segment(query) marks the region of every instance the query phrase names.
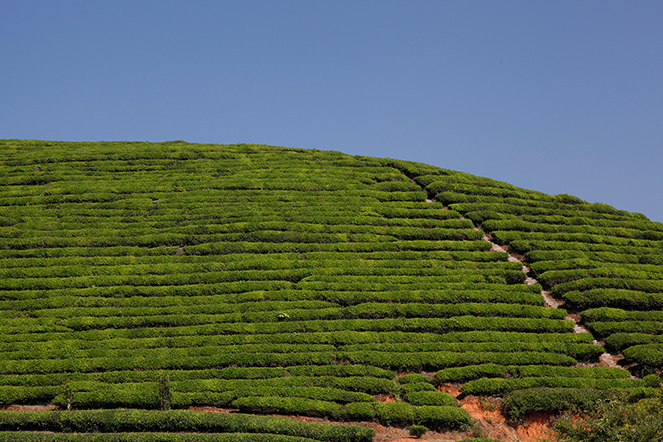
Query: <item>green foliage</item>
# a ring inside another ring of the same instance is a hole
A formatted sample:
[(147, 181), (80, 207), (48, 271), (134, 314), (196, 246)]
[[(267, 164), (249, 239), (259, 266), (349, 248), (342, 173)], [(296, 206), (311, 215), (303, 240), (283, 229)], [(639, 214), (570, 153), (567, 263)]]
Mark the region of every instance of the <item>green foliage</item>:
[(557, 421), (554, 428), (560, 435), (560, 441), (567, 442), (638, 442), (645, 441), (658, 442), (663, 441), (663, 409), (659, 399), (646, 399), (633, 404), (617, 401), (600, 401), (593, 410), (588, 412), (579, 420), (569, 416)]
[(315, 439), (302, 437), (268, 434), (226, 433), (219, 434), (181, 433), (66, 433), (41, 433), (19, 432), (2, 432), (0, 436), (0, 441), (5, 442), (272, 442), (314, 442)]
[(157, 395), (159, 404), (161, 410), (169, 410), (171, 406), (172, 396), (169, 377), (167, 373), (163, 372), (159, 376), (157, 380), (157, 388), (158, 390)]
[(428, 428), (424, 426), (420, 425), (412, 425), (407, 428), (410, 435), (411, 436), (416, 438), (420, 438), (422, 435), (428, 431)]
[(372, 429), (356, 426), (301, 422), (286, 418), (237, 414), (227, 414), (190, 411), (100, 410), (94, 411), (44, 412), (19, 411), (21, 412), (0, 411), (0, 433), (10, 431), (47, 431), (81, 433), (92, 432), (108, 433), (129, 432), (203, 432), (226, 433), (268, 433), (272, 435), (283, 435), (309, 438), (321, 441), (330, 441), (346, 440), (352, 442), (370, 442), (375, 433)]
[(428, 405), (433, 406), (456, 406), (456, 399), (448, 393), (435, 391), (411, 391), (406, 393), (406, 398), (409, 403), (420, 406)]
[(413, 373), (409, 374), (403, 375), (396, 378), (396, 382), (402, 385), (413, 383), (430, 383), (431, 381), (429, 377), (420, 374)]
[(513, 421), (521, 421), (527, 413), (542, 411), (554, 413), (565, 411), (580, 412), (593, 410), (598, 402), (628, 396), (623, 390), (597, 390), (585, 388), (534, 388), (530, 389), (515, 390), (505, 396), (502, 405), (509, 417)]

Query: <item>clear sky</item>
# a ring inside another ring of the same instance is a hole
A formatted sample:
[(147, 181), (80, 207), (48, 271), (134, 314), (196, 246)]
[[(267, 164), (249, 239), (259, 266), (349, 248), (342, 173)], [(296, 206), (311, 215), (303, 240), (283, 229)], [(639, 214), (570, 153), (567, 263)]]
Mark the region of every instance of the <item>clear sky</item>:
[(341, 1), (282, 1), (0, 0), (0, 138), (87, 141), (109, 140), (144, 141), (183, 140), (193, 142), (226, 144), (243, 142), (340, 151), (345, 153), (412, 160), (509, 182), (517, 186), (553, 194), (565, 193), (647, 215), (650, 219), (663, 222), (663, 1), (467, 1)]

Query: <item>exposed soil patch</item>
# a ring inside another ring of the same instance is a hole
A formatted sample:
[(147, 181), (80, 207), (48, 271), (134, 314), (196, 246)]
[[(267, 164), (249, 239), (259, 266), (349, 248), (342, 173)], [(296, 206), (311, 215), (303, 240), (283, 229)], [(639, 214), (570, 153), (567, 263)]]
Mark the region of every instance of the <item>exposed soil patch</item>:
[(188, 408), (188, 410), (197, 411), (213, 412), (218, 413), (228, 413), (237, 412), (240, 410), (238, 409), (233, 409), (221, 408), (209, 406), (202, 406), (198, 407), (196, 406), (192, 406)]
[(599, 358), (599, 359), (603, 366), (619, 368), (621, 368), (619, 361), (623, 359), (625, 357), (621, 354), (617, 355), (613, 355), (608, 353), (603, 353)]
[(552, 308), (557, 308), (565, 303), (563, 300), (559, 300), (551, 296), (550, 291), (542, 291), (541, 294), (544, 299), (546, 305)]
[(55, 405), (50, 404), (46, 405), (22, 405), (12, 404), (10, 405), (0, 406), (0, 410), (7, 411), (51, 411), (59, 408)]
[(460, 395), (460, 391), (459, 390), (461, 386), (461, 384), (443, 384), (437, 387), (437, 391), (445, 392), (449, 394), (454, 397), (458, 397)]
[(472, 417), (477, 422), (475, 431), (486, 437), (508, 442), (514, 441), (527, 442), (539, 442), (540, 440), (555, 441), (554, 432), (550, 426), (551, 416), (546, 413), (533, 413), (527, 416), (521, 425), (508, 424), (506, 418), (501, 411), (501, 400), (496, 398), (480, 398), (472, 396), (468, 396), (461, 401), (461, 405)]

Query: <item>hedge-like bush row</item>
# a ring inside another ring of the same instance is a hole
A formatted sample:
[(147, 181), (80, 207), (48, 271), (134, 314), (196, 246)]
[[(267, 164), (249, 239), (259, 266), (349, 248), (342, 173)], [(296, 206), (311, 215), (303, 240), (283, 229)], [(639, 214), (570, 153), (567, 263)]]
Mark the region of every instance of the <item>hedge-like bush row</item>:
[(424, 188), (428, 193), (435, 195), (437, 200), (437, 194), (450, 192), (471, 195), (475, 195), (491, 197), (508, 198), (518, 198), (537, 201), (537, 200), (550, 201), (550, 196), (539, 192), (523, 190), (513, 186), (509, 187), (494, 187), (490, 185), (478, 185), (467, 183), (454, 182), (444, 178), (443, 180), (430, 183)]
[(558, 297), (562, 297), (565, 293), (573, 291), (586, 291), (594, 289), (619, 289), (646, 292), (649, 293), (659, 293), (663, 292), (663, 280), (637, 279), (616, 278), (606, 277), (591, 277), (563, 283), (557, 285), (552, 288), (552, 295)]
[(519, 332), (481, 331), (469, 331), (467, 332), (454, 332), (441, 335), (431, 341), (438, 342), (547, 342), (570, 343), (592, 343), (593, 339), (590, 333), (547, 333), (543, 332), (539, 333)]
[[(526, 306), (515, 304), (484, 304), (480, 303), (446, 304), (430, 304), (408, 303), (399, 304), (381, 303), (366, 303), (343, 308), (320, 304), (310, 302), (298, 304), (303, 308), (292, 308), (298, 305), (266, 305), (271, 310), (213, 314), (199, 313), (187, 313), (187, 307), (179, 307), (180, 313), (147, 315), (143, 316), (115, 316), (111, 314), (116, 309), (110, 309), (108, 316), (87, 316), (83, 313), (105, 313), (94, 308), (82, 308), (77, 310), (78, 315), (66, 316), (67, 308), (60, 312), (54, 312), (53, 318), (63, 318), (57, 321), (57, 325), (74, 330), (81, 330), (115, 328), (132, 328), (166, 326), (186, 326), (202, 324), (241, 323), (267, 323), (279, 321), (300, 321), (393, 318), (405, 317), (412, 318), (423, 318), (427, 317), (444, 318), (469, 315), (478, 316), (564, 319), (566, 311), (534, 306)], [(16, 319), (5, 322), (6, 331), (15, 330), (17, 326), (24, 327), (30, 322)], [(32, 320), (40, 325), (45, 324), (55, 324), (54, 320), (48, 323), (49, 315), (40, 320)], [(147, 313), (156, 313), (149, 308), (136, 308)], [(261, 303), (253, 304), (257, 308)]]
[(400, 386), (400, 393), (406, 395), (413, 392), (420, 392), (424, 391), (431, 392), (435, 392), (436, 390), (434, 386), (429, 382), (413, 382), (411, 383), (407, 383)]
[[(245, 386), (238, 389), (218, 392), (217, 383), (209, 381), (173, 383), (173, 400), (171, 404), (174, 408), (182, 408), (194, 405), (210, 405), (224, 407), (230, 407), (236, 399), (256, 396), (265, 397), (295, 398), (295, 402), (302, 398), (306, 399), (344, 404), (352, 402), (374, 402), (374, 397), (365, 393), (352, 392), (330, 387), (313, 387), (295, 386), (304, 382), (291, 382), (289, 387), (266, 387), (262, 386), (250, 387)], [(127, 407), (149, 409), (159, 408), (158, 388), (154, 382), (111, 384), (91, 382), (72, 382), (69, 386), (72, 390), (70, 398), (62, 393), (52, 400), (53, 404), (66, 408), (69, 403), (76, 409), (107, 408)]]
[(500, 353), (490, 352), (418, 352), (412, 353), (381, 351), (354, 351), (352, 352), (329, 352), (284, 354), (264, 353), (244, 353), (228, 354), (200, 357), (176, 357), (172, 358), (110, 357), (67, 359), (10, 360), (0, 364), (0, 373), (7, 374), (77, 372), (91, 372), (109, 370), (131, 370), (139, 368), (148, 370), (199, 369), (231, 365), (264, 367), (297, 364), (325, 365), (334, 363), (340, 360), (363, 365), (373, 365), (381, 368), (419, 371), (423, 368), (438, 370), (444, 367), (492, 362), (505, 365), (509, 359), (511, 365), (547, 364), (554, 365), (573, 365), (578, 361), (568, 356), (557, 353), (535, 352), (528, 351)]
[[(449, 201), (449, 209), (457, 211), (474, 220), (469, 214), (480, 212), (484, 219), (507, 219), (515, 217), (534, 222), (544, 222), (555, 217), (566, 220), (566, 223), (584, 223), (586, 219), (591, 223), (595, 221), (600, 222), (628, 223), (633, 222), (645, 222), (649, 230), (651, 223), (644, 215), (615, 210), (600, 204), (587, 204), (575, 197), (559, 195), (553, 196), (550, 203), (538, 202), (533, 206), (530, 201), (511, 198), (501, 200), (493, 198), (489, 201), (469, 201), (454, 203)], [(456, 197), (450, 193), (443, 195), (452, 199)]]
[(406, 400), (413, 405), (422, 406), (428, 405), (431, 406), (456, 406), (456, 399), (448, 393), (435, 391), (413, 391), (406, 394)]
[[(540, 275), (544, 275), (548, 272), (566, 270), (564, 271), (575, 270), (575, 272), (571, 271), (568, 275), (583, 275), (583, 271), (578, 271), (578, 269), (584, 269), (588, 270), (588, 274), (595, 277), (602, 276), (613, 276), (609, 273), (613, 271), (621, 277), (626, 277), (636, 279), (643, 276), (647, 278), (651, 275), (651, 279), (661, 279), (662, 267), (657, 265), (633, 263), (618, 263), (618, 266), (610, 262), (606, 263), (582, 258), (575, 258), (556, 261), (541, 261), (532, 263), (530, 267), (536, 276)], [(610, 269), (608, 272), (606, 268)]]
[(514, 342), (461, 343), (443, 343), (434, 342), (416, 344), (408, 343), (382, 344), (359, 344), (343, 347), (341, 351), (364, 351), (397, 352), (499, 352), (507, 353), (528, 351), (533, 352), (539, 351), (544, 352), (564, 354), (580, 360), (586, 360), (600, 356), (604, 351), (603, 347), (591, 344), (558, 343), (554, 342), (532, 342), (528, 343)]
[(641, 333), (657, 335), (663, 334), (663, 323), (656, 321), (628, 321), (624, 322), (594, 322), (586, 324), (587, 328), (600, 339), (606, 338), (615, 333)]
[(577, 359), (561, 354), (541, 352), (524, 352), (506, 353), (484, 352), (419, 352), (413, 353), (393, 352), (356, 351), (341, 354), (342, 359), (354, 363), (368, 364), (380, 367), (406, 371), (433, 371), (448, 367), (452, 367), (491, 363), (503, 365), (509, 364), (518, 365), (530, 365), (535, 364), (568, 366), (577, 364)]
[(638, 257), (624, 254), (618, 254), (610, 252), (594, 252), (575, 250), (533, 250), (524, 255), (525, 259), (532, 264), (548, 261), (552, 263), (562, 262), (568, 260), (587, 260), (599, 262), (626, 263), (638, 263)]
[[(319, 299), (343, 305), (355, 305), (368, 302), (397, 303), (457, 304), (468, 303), (479, 303), (484, 304), (493, 303), (516, 304), (542, 306), (543, 301), (540, 295), (541, 286), (537, 285), (532, 289), (527, 285), (506, 286), (492, 283), (493, 288), (488, 290), (479, 288), (466, 290), (449, 288), (445, 290), (434, 289), (428, 290), (400, 290), (366, 292), (352, 291), (337, 292), (333, 291), (302, 291), (296, 292), (301, 296), (305, 294), (309, 299)], [(271, 296), (285, 296), (289, 295), (288, 291), (283, 290), (278, 292), (272, 292)]]
[(301, 437), (271, 434), (231, 433), (216, 433), (212, 434), (188, 433), (45, 433), (23, 432), (0, 432), (0, 442), (273, 442), (315, 442), (315, 439)]
[(352, 402), (374, 402), (375, 398), (369, 394), (357, 392), (352, 392), (335, 388), (327, 387), (264, 387), (262, 388), (246, 388), (220, 393), (223, 395), (227, 393), (229, 403), (238, 398), (253, 396), (290, 397), (299, 397), (318, 400), (322, 400), (344, 404)]
[[(127, 331), (124, 333), (108, 333), (108, 338), (115, 336), (156, 337), (195, 334), (253, 334), (294, 333), (349, 330), (362, 331), (397, 331), (446, 333), (456, 331), (468, 331), (472, 330), (529, 332), (544, 333), (561, 333), (570, 332), (574, 325), (573, 321), (539, 318), (485, 318), (470, 316), (459, 316), (448, 318), (341, 319), (335, 320), (290, 321), (251, 323), (221, 323), (182, 327), (129, 329), (112, 331), (117, 332)], [(20, 333), (33, 332), (42, 332), (41, 341), (54, 329), (58, 331), (68, 331), (66, 327), (31, 323), (23, 324), (19, 321), (15, 326), (0, 326), (0, 332), (17, 335), (14, 340), (25, 340), (26, 335)], [(84, 322), (78, 322), (80, 328), (87, 328)], [(294, 361), (288, 365), (300, 365)], [(94, 336), (94, 332), (87, 335)], [(72, 319), (69, 324), (74, 324)]]
[(208, 356), (176, 357), (163, 356), (156, 358), (144, 358), (139, 356), (129, 357), (111, 357), (20, 360), (9, 360), (0, 364), (0, 374), (45, 373), (72, 372), (92, 372), (110, 370), (133, 370), (138, 369), (149, 370), (202, 369), (234, 365), (243, 366), (255, 366), (262, 367), (311, 364), (316, 365), (323, 365), (335, 363), (337, 356), (334, 352), (310, 352), (306, 353), (289, 353), (285, 354), (265, 353), (245, 353), (223, 354)]
[(546, 289), (557, 285), (583, 279), (596, 278), (613, 278), (633, 280), (647, 280), (655, 283), (662, 284), (663, 273), (659, 272), (637, 271), (632, 270), (621, 267), (614, 267), (604, 267), (588, 269), (581, 269), (559, 270), (548, 271), (542, 274), (538, 275), (538, 280)]
[[(9, 238), (3, 241), (2, 250), (22, 250), (38, 248), (46, 249), (53, 248), (78, 248), (91, 247), (96, 248), (139, 247), (144, 248), (190, 246), (241, 242), (266, 243), (293, 243), (324, 244), (354, 242), (380, 242), (425, 240), (430, 241), (453, 241), (480, 240), (484, 233), (471, 228), (459, 229), (435, 228), (431, 229), (401, 226), (386, 228), (375, 226), (346, 226), (337, 233), (282, 231), (280, 225), (278, 230), (258, 230), (249, 232), (212, 234), (202, 235), (179, 233), (161, 233), (136, 236), (127, 236), (115, 235), (110, 232), (97, 236), (92, 234), (70, 237), (44, 236)], [(423, 200), (425, 195), (419, 192), (412, 194), (401, 194), (408, 198), (413, 196)], [(384, 194), (388, 197), (398, 197), (397, 194)], [(376, 233), (365, 233), (370, 231)]]
[[(613, 246), (634, 246), (640, 248), (652, 248), (656, 250), (657, 241), (653, 241), (646, 239), (636, 239), (586, 233), (566, 233), (530, 232), (504, 231), (491, 231), (491, 234), (497, 243), (504, 244), (510, 244), (516, 241), (550, 241), (568, 243), (584, 243)], [(560, 247), (561, 250), (567, 247)]]
[(663, 232), (654, 230), (630, 229), (622, 226), (617, 227), (582, 225), (566, 225), (555, 223), (540, 223), (509, 219), (510, 220), (500, 220), (490, 219), (482, 222), (482, 227), (490, 231), (510, 231), (525, 232), (558, 233), (586, 234), (648, 240), (655, 241), (663, 240)]
[[(377, 420), (385, 425), (392, 426), (424, 425), (428, 428), (438, 430), (466, 430), (474, 422), (467, 411), (459, 407), (451, 406), (416, 406), (402, 402), (389, 402), (385, 403), (370, 404), (374, 410), (376, 420)], [(362, 412), (371, 412), (363, 408)]]
[[(7, 310), (33, 310), (35, 315), (48, 316), (52, 313), (44, 310), (67, 307), (71, 310), (63, 310), (63, 314), (71, 312), (67, 317), (79, 315), (86, 310), (73, 310), (77, 307), (91, 309), (98, 306), (99, 310), (117, 308), (158, 308), (178, 303), (188, 308), (192, 302), (199, 300), (199, 310), (214, 309), (214, 304), (219, 304), (219, 309), (235, 308), (239, 311), (260, 311), (260, 306), (265, 305), (265, 310), (282, 310), (288, 308), (305, 308), (315, 305), (322, 306), (321, 302), (347, 306), (368, 302), (386, 302), (405, 303), (409, 301), (438, 304), (477, 302), (498, 302), (516, 304), (539, 305), (543, 302), (540, 296), (541, 286), (537, 284), (531, 285), (519, 285), (506, 287), (500, 284), (476, 284), (474, 288), (445, 284), (446, 290), (435, 289), (423, 291), (419, 290), (359, 291), (340, 292), (325, 290), (318, 291), (289, 289), (289, 283), (274, 282), (258, 283), (260, 290), (251, 290), (250, 284), (244, 283), (170, 287), (114, 287), (119, 298), (110, 297), (113, 288), (99, 288), (60, 290), (50, 291), (47, 299), (40, 291), (0, 292), (11, 300), (0, 301)], [(249, 289), (230, 297), (225, 292), (236, 291), (242, 288)], [(279, 302), (298, 303), (288, 305)], [(195, 306), (190, 313), (197, 312)]]
[(243, 412), (252, 413), (275, 414), (291, 414), (312, 416), (319, 417), (329, 417), (337, 419), (342, 416), (342, 406), (333, 402), (303, 398), (293, 397), (255, 396), (242, 397), (232, 402), (232, 406), (239, 409)]
[(609, 307), (600, 307), (582, 311), (581, 313), (582, 321), (591, 322), (636, 321), (659, 321), (663, 320), (663, 311), (627, 311), (622, 309)]
[(534, 389), (516, 390), (506, 395), (503, 400), (502, 405), (512, 421), (521, 421), (527, 413), (542, 411), (553, 413), (564, 411), (582, 412), (595, 410), (596, 403), (616, 398), (627, 398), (630, 394), (624, 390), (598, 390), (586, 388), (532, 388)]
[(337, 425), (296, 421), (288, 418), (188, 411), (165, 411), (125, 410), (112, 410), (44, 412), (23, 411), (19, 412), (0, 411), (0, 432), (30, 430), (81, 433), (92, 432), (107, 433), (130, 432), (173, 432), (260, 433), (305, 437), (321, 441), (335, 441), (370, 442), (375, 433), (369, 428), (350, 425)]
[(180, 392), (219, 391), (244, 390), (253, 388), (315, 387), (334, 388), (342, 390), (373, 394), (385, 394), (397, 392), (398, 387), (393, 381), (369, 376), (357, 376), (341, 377), (322, 375), (313, 376), (288, 376), (276, 378), (260, 379), (234, 379), (230, 380), (210, 379), (205, 380), (197, 379), (186, 380), (172, 383), (173, 389)]
[(625, 369), (609, 367), (568, 367), (543, 365), (507, 366), (490, 363), (463, 367), (448, 368), (439, 371), (435, 374), (434, 379), (438, 384), (452, 382), (466, 382), (481, 378), (499, 378), (542, 377), (584, 378), (601, 379), (627, 379), (631, 374)]
[(635, 379), (603, 379), (581, 378), (551, 377), (526, 377), (517, 379), (487, 378), (478, 379), (467, 382), (459, 389), (462, 393), (470, 395), (485, 396), (502, 396), (513, 391), (534, 388), (587, 388), (600, 390), (613, 389), (630, 389), (644, 387), (643, 381)]
[(580, 310), (602, 307), (608, 307), (619, 308), (629, 310), (653, 310), (663, 308), (663, 293), (650, 293), (638, 291), (622, 289), (594, 289), (583, 291), (572, 291), (564, 293), (563, 298), (568, 304)]
[[(373, 241), (361, 242), (357, 241), (344, 243), (301, 243), (297, 242), (279, 243), (249, 242), (245, 241), (190, 245), (186, 246), (186, 254), (194, 256), (241, 254), (248, 253), (300, 253), (323, 252), (349, 252), (353, 251), (363, 253), (408, 251), (422, 252), (427, 251), (447, 251), (466, 252), (489, 251), (491, 246), (485, 241), (394, 241), (387, 242), (377, 242)], [(17, 249), (0, 249), (0, 258), (8, 259), (37, 258), (60, 258), (78, 256), (93, 257), (116, 256), (173, 256), (178, 251), (179, 245), (147, 248), (135, 246), (94, 247), (38, 248), (15, 250)]]
[(413, 383), (432, 383), (432, 380), (427, 376), (421, 374), (413, 373), (398, 376), (395, 380), (398, 384), (403, 385)]
[(627, 359), (648, 367), (653, 367), (657, 368), (663, 366), (663, 344), (651, 344), (635, 345), (625, 349), (622, 352)]
[(95, 286), (103, 287), (126, 286), (169, 286), (226, 283), (240, 281), (286, 281), (297, 282), (312, 274), (310, 269), (289, 269), (285, 270), (260, 270), (226, 271), (198, 273), (179, 273), (164, 275), (110, 275), (56, 278), (25, 278), (0, 280), (0, 290), (51, 290), (69, 288), (85, 288)]
[[(373, 265), (396, 265), (400, 263), (404, 266), (418, 266), (429, 261), (439, 265), (457, 265), (449, 261), (485, 262), (502, 261), (506, 262), (507, 254), (503, 253), (475, 251), (446, 251), (442, 250), (422, 251), (342, 251), (338, 250), (328, 251), (308, 251), (304, 260), (300, 253), (288, 251), (261, 254), (245, 253), (210, 255), (188, 255), (188, 248), (183, 248), (184, 254), (174, 255), (176, 249), (170, 249), (171, 253), (164, 255), (139, 254), (135, 256), (104, 255), (100, 256), (29, 257), (0, 260), (0, 266), (7, 271), (7, 278), (18, 272), (28, 272), (25, 276), (33, 277), (56, 276), (65, 276), (70, 273), (83, 273), (75, 276), (84, 276), (96, 268), (103, 273), (124, 273), (133, 271), (132, 266), (137, 266), (140, 271), (150, 271), (150, 266), (180, 266), (202, 269), (220, 267), (229, 270), (247, 270), (310, 267), (322, 262), (333, 267), (346, 267), (350, 261), (367, 261)], [(36, 269), (42, 269), (43, 273)]]
[(377, 205), (373, 208), (376, 213), (389, 220), (388, 223), (392, 223), (394, 219), (402, 222), (405, 220), (428, 220), (432, 219), (439, 220), (458, 219), (462, 216), (460, 213), (452, 210), (439, 210), (439, 207), (431, 207), (435, 210), (427, 210), (422, 208), (400, 207), (391, 207), (383, 205)]
[[(662, 253), (661, 249), (656, 248), (649, 244), (649, 247), (638, 246), (627, 241), (626, 244), (615, 245), (609, 244), (576, 241), (572, 241), (537, 239), (510, 239), (509, 246), (511, 251), (524, 255), (535, 250), (551, 251), (560, 250), (570, 250), (600, 253), (631, 254), (639, 259), (646, 259), (645, 256), (653, 260), (657, 260), (661, 257)], [(651, 262), (651, 264), (655, 264), (657, 262)], [(649, 264), (650, 262), (642, 262)]]
[(378, 303), (373, 302), (351, 306), (343, 310), (347, 318), (378, 318), (401, 317), (436, 317), (441, 318), (470, 315), (481, 317), (513, 317), (536, 318), (562, 319), (566, 318), (566, 311), (561, 309), (552, 309), (544, 307), (515, 304), (494, 303), (490, 304), (484, 303), (433, 304), (422, 304), (414, 302), (400, 304)]
[[(537, 333), (519, 332), (473, 331), (443, 333), (407, 331), (361, 331), (350, 329), (331, 331), (299, 333), (241, 334), (218, 335), (214, 334), (225, 330), (214, 327), (204, 326), (192, 326), (164, 329), (152, 328), (84, 331), (80, 332), (4, 335), (5, 343), (0, 345), (3, 351), (16, 352), (47, 351), (56, 346), (70, 351), (92, 349), (127, 349), (170, 348), (251, 344), (329, 344), (337, 346), (357, 344), (391, 343), (458, 342), (547, 342), (570, 343), (591, 343), (593, 338), (587, 333)], [(405, 325), (412, 322), (406, 319)]]
[(59, 289), (46, 291), (30, 290), (2, 291), (0, 295), (4, 300), (20, 300), (44, 297), (46, 293), (54, 297), (69, 296), (73, 293), (78, 296), (85, 297), (122, 297), (126, 298), (138, 296), (177, 296), (184, 297), (203, 296), (260, 291), (275, 291), (283, 289), (294, 289), (294, 283), (287, 281), (273, 281), (242, 281), (223, 283), (186, 285), (180, 286), (124, 286), (92, 287), (80, 289)]
[[(234, 303), (228, 303), (228, 296), (218, 295), (191, 298), (181, 297), (150, 298), (135, 297), (119, 301), (107, 298), (89, 297), (85, 298), (72, 296), (55, 298), (40, 298), (21, 301), (0, 301), (5, 310), (31, 310), (32, 315), (38, 317), (48, 317), (67, 318), (79, 316), (89, 316), (98, 317), (123, 315), (128, 316), (141, 316), (187, 314), (218, 314), (256, 312), (268, 312), (278, 310), (303, 309), (313, 309), (338, 307), (338, 304), (322, 300), (267, 300), (262, 297), (261, 302), (251, 302), (248, 295), (237, 296)], [(195, 300), (200, 301), (194, 305), (188, 303)], [(173, 305), (179, 301), (180, 305)], [(241, 302), (243, 299), (250, 302)]]
[(50, 402), (59, 392), (60, 388), (55, 386), (41, 386), (37, 387), (0, 385), (0, 405), (8, 405), (16, 403)]
[[(492, 211), (487, 212), (497, 215), (488, 219), (501, 220), (506, 220), (517, 223), (519, 225), (528, 224), (521, 230), (527, 230), (529, 225), (537, 225), (546, 224), (558, 226), (562, 228), (575, 227), (573, 226), (608, 228), (614, 228), (641, 231), (655, 231), (659, 232), (663, 231), (663, 227), (658, 223), (649, 221), (639, 214), (627, 214), (633, 216), (619, 216), (604, 214), (597, 216), (597, 212), (590, 212), (575, 210), (566, 210), (556, 214), (543, 215), (525, 214), (518, 216), (505, 212), (503, 213)], [(517, 228), (513, 229), (505, 228), (495, 228), (491, 227), (491, 230), (520, 230)], [(604, 232), (603, 230), (595, 230), (600, 234)]]
[(659, 335), (655, 335), (643, 333), (615, 333), (605, 338), (605, 343), (606, 347), (609, 351), (617, 353), (629, 347), (637, 345), (648, 344), (658, 344), (663, 343), (663, 334)]
[[(294, 252), (301, 253), (322, 251), (333, 252), (347, 252), (351, 251), (362, 252), (431, 251), (489, 251), (492, 246), (484, 240), (466, 241), (447, 240), (443, 241), (431, 241), (423, 240), (399, 241), (394, 239), (393, 241), (383, 242), (368, 241), (364, 242), (356, 240), (352, 242), (322, 243), (301, 243), (293, 242), (277, 244), (273, 243), (238, 241), (232, 242), (222, 242), (207, 244), (202, 244), (186, 247), (186, 253), (193, 255), (218, 255), (238, 253), (273, 253)], [(169, 249), (170, 254), (174, 254), (176, 249)]]
[(588, 216), (594, 218), (614, 217), (614, 219), (643, 219), (643, 216), (638, 216), (625, 211), (619, 211), (610, 206), (598, 203), (588, 204), (580, 202), (578, 198), (568, 195), (546, 196), (542, 199), (534, 201), (527, 196), (523, 197), (502, 197), (464, 194), (451, 191), (444, 191), (435, 195), (436, 200), (462, 213), (480, 210), (494, 209), (494, 211), (515, 215), (556, 215), (569, 214), (573, 216)]
[[(195, 380), (261, 380), (287, 377), (287, 382), (299, 377), (305, 377), (304, 383), (310, 383), (310, 377), (320, 376), (332, 378), (355, 377), (363, 377), (391, 379), (395, 376), (394, 372), (374, 367), (344, 364), (333, 365), (277, 367), (228, 367), (221, 369), (199, 370), (173, 370), (167, 372), (172, 383)], [(58, 386), (72, 382), (97, 382), (105, 384), (139, 383), (144, 382), (155, 382), (163, 372), (159, 371), (128, 371), (112, 371), (92, 373), (60, 373), (48, 374), (4, 375), (0, 376), (0, 384), (7, 386), (41, 387)], [(220, 390), (221, 386), (213, 388)]]
[[(246, 258), (240, 261), (227, 259), (211, 262), (207, 262), (211, 256), (191, 256), (200, 260), (196, 263), (160, 263), (125, 265), (67, 265), (67, 263), (46, 267), (42, 265), (29, 267), (16, 265), (18, 260), (2, 260), (12, 262), (13, 266), (0, 271), (0, 279), (55, 279), (56, 281), (41, 281), (45, 284), (59, 283), (58, 278), (94, 278), (81, 281), (96, 285), (95, 276), (100, 281), (106, 281), (100, 276), (136, 276), (181, 274), (186, 275), (211, 273), (213, 279), (218, 277), (217, 273), (222, 271), (227, 279), (250, 280), (257, 270), (265, 271), (315, 269), (317, 274), (383, 274), (387, 272), (394, 274), (431, 276), (447, 274), (449, 270), (478, 269), (489, 273), (501, 270), (520, 270), (517, 263), (508, 262), (504, 259), (505, 255), (492, 255), (490, 261), (464, 260), (462, 255), (447, 254), (426, 259), (424, 252), (412, 252), (421, 256), (421, 260), (401, 260), (391, 257), (384, 258), (369, 256), (363, 259), (353, 256), (340, 260), (338, 256), (322, 258), (309, 253), (303, 257), (299, 253), (284, 260), (279, 253), (275, 258), (269, 255), (259, 260), (249, 254), (241, 254)], [(469, 252), (468, 258), (484, 258), (477, 252)], [(327, 252), (313, 253), (318, 254), (332, 254)], [(358, 261), (363, 266), (357, 267)], [(348, 255), (346, 252), (337, 255)], [(58, 288), (52, 285), (49, 289)]]

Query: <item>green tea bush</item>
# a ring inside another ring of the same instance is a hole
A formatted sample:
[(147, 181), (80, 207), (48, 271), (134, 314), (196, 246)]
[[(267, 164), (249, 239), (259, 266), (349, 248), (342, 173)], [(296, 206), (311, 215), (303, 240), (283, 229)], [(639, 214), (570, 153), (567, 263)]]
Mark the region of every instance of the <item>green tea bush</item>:
[(321, 417), (335, 417), (339, 416), (342, 407), (337, 403), (312, 399), (295, 397), (254, 396), (248, 396), (239, 398), (232, 402), (232, 406), (239, 409), (243, 412), (271, 414), (291, 414)]
[(657, 368), (663, 365), (663, 344), (645, 344), (641, 345), (637, 345), (624, 349), (622, 352), (627, 359), (647, 367), (655, 367)]
[(635, 333), (640, 333), (656, 335), (657, 334), (663, 334), (663, 324), (658, 321), (626, 321), (624, 322), (596, 322), (588, 323), (587, 327), (593, 334), (601, 339), (606, 338), (615, 333), (626, 333), (630, 334)]
[(539, 388), (543, 387), (552, 388), (589, 388), (598, 390), (615, 389), (632, 389), (644, 386), (642, 380), (633, 379), (603, 379), (581, 378), (547, 377), (526, 377), (517, 379), (485, 378), (471, 381), (463, 385), (460, 390), (462, 393), (480, 396), (501, 396), (512, 391), (533, 388)]
[(568, 304), (578, 309), (583, 310), (591, 308), (604, 307), (622, 308), (628, 310), (650, 310), (663, 308), (663, 294), (659, 293), (649, 293), (624, 289), (592, 289), (584, 291), (572, 291), (564, 293), (563, 298)]
[(506, 395), (503, 401), (502, 406), (512, 421), (521, 421), (527, 413), (542, 411), (555, 413), (564, 411), (581, 412), (593, 410), (598, 402), (629, 396), (622, 390), (596, 390), (585, 388), (532, 388), (534, 389), (517, 390)]
[(5, 432), (0, 434), (0, 441), (5, 442), (129, 442), (272, 442), (314, 442), (315, 439), (300, 437), (271, 434), (227, 433), (206, 434), (192, 433), (187, 434), (183, 433), (40, 433), (18, 432)]
[(420, 374), (412, 373), (410, 374), (402, 375), (396, 378), (396, 382), (402, 385), (413, 383), (431, 383), (431, 379), (428, 377)]
[(642, 344), (646, 344), (663, 343), (663, 335), (655, 335), (644, 333), (615, 333), (605, 338), (605, 342), (606, 348), (611, 352), (620, 352), (629, 347)]
[(435, 391), (411, 391), (406, 394), (407, 401), (413, 405), (422, 406), (426, 405), (429, 406), (456, 406), (456, 399), (448, 393)]
[(487, 377), (504, 377), (509, 373), (505, 366), (492, 363), (487, 363), (485, 364), (471, 365), (460, 367), (446, 368), (435, 373), (434, 379), (438, 384), (447, 383), (461, 383), (476, 379)]
[(280, 417), (256, 416), (241, 414), (228, 414), (172, 410), (168, 411), (120, 410), (69, 411), (57, 412), (43, 411), (39, 412), (29, 411), (14, 412), (10, 411), (0, 411), (0, 431), (47, 431), (80, 433), (91, 432), (109, 433), (124, 432), (169, 432), (260, 433), (277, 434), (300, 437), (306, 437), (321, 441), (330, 441), (345, 440), (353, 442), (370, 442), (375, 434), (373, 430), (364, 427), (302, 422)]

